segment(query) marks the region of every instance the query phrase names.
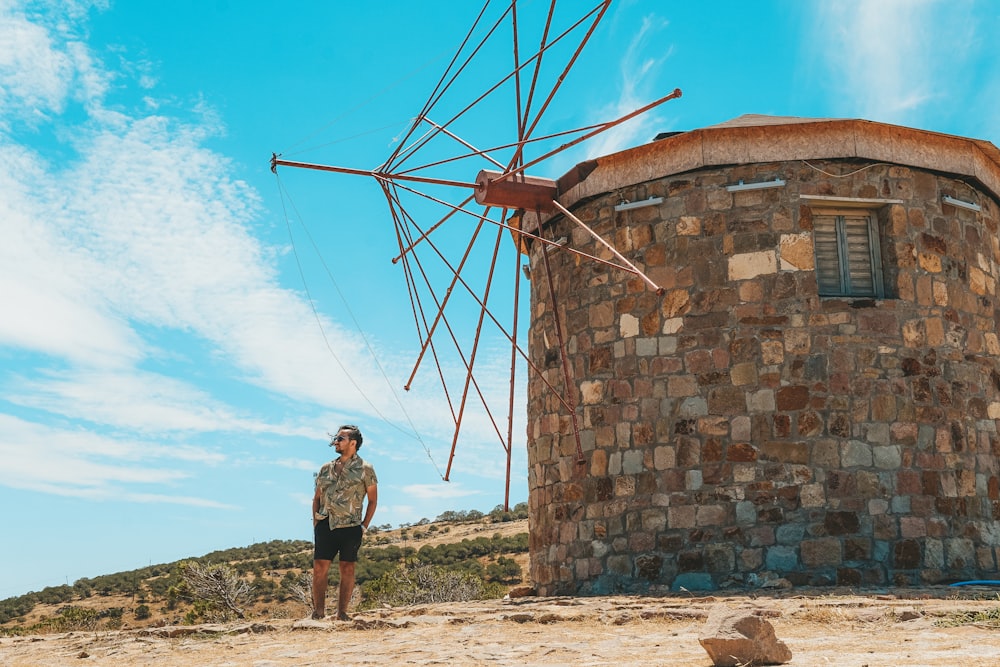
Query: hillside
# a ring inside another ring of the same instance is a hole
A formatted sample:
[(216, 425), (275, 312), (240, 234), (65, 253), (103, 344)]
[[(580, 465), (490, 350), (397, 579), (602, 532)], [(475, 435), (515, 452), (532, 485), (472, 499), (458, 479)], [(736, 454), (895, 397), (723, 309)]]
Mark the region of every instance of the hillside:
[(787, 667), (845, 666), (864, 667), (996, 667), (1000, 646), (996, 592), (966, 592), (973, 600), (942, 589), (892, 589), (866, 595), (844, 590), (792, 590), (694, 597), (686, 593), (674, 596), (536, 597), (430, 604), (372, 610), (357, 614), (351, 622), (282, 619), (236, 623), (171, 626), (114, 631), (57, 633), (27, 637), (0, 637), (0, 665), (7, 667), (53, 667), (143, 665), (161, 667), (203, 667), (207, 665), (254, 665), (272, 667), (344, 665), (447, 665), (451, 667), (493, 665), (583, 665), (706, 667), (713, 664), (699, 642), (709, 615), (719, 610), (764, 617), (793, 653)]
[[(197, 601), (185, 595), (177, 562), (79, 580), (71, 586), (50, 587), (35, 593), (0, 601), (0, 636), (82, 629), (135, 628), (201, 622), (214, 619)], [(474, 521), (439, 521), (387, 530), (372, 531), (366, 538), (357, 567), (356, 604), (362, 597), (366, 584), (404, 564), (411, 566), (429, 564), (471, 574), (508, 587), (521, 583), (527, 572), (527, 519), (494, 522), (488, 517)], [(303, 586), (311, 573), (312, 545), (309, 541), (271, 541), (186, 559), (204, 564), (226, 564), (253, 586), (254, 600), (246, 609), (246, 619), (302, 618), (309, 613), (307, 588)], [(331, 568), (332, 588), (327, 594), (336, 596), (337, 567)]]
[[(697, 597), (685, 591), (665, 596), (537, 597), (380, 606), (356, 613), (352, 622), (306, 620), (307, 606), (291, 598), (280, 600), (281, 582), (301, 576), (303, 569), (283, 565), (312, 557), (309, 543), (278, 541), (207, 554), (197, 559), (225, 563), (262, 587), (270, 580), (272, 590), (240, 621), (189, 624), (184, 620), (198, 605), (181, 599), (153, 594), (169, 581), (179, 562), (75, 582), (81, 591), (92, 584), (96, 592), (59, 603), (38, 603), (31, 612), (0, 626), (0, 666), (21, 667), (43, 665), (146, 665), (192, 667), (212, 664), (327, 665), (334, 661), (347, 664), (502, 664), (646, 666), (651, 664), (704, 666), (712, 663), (698, 643), (707, 617), (717, 611), (749, 613), (768, 619), (794, 654), (789, 667), (826, 664), (890, 667), (901, 665), (993, 667), (1000, 652), (1000, 612), (994, 587), (887, 589), (865, 592), (841, 589), (797, 589), (723, 593)], [(409, 563), (422, 558), (454, 557), (491, 546), (527, 543), (527, 520), (492, 523), (485, 521), (431, 523), (373, 534), (359, 560), (373, 571), (386, 555), (404, 554)], [(100, 593), (121, 581), (135, 581), (134, 594)], [(501, 552), (472, 557), (479, 565), (496, 564)], [(507, 555), (526, 568), (526, 550)], [(135, 618), (142, 604), (151, 610), (148, 619)], [(468, 558), (453, 565), (469, 566)], [(264, 561), (269, 567), (254, 572)]]

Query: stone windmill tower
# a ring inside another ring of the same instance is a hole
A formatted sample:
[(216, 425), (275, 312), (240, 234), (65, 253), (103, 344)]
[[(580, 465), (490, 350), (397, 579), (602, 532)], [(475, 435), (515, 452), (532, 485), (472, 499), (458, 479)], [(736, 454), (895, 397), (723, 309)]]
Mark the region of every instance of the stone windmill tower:
[[(665, 137), (579, 167), (558, 200), (663, 288), (660, 296), (637, 278), (537, 242), (524, 244), (532, 275), (530, 356), (547, 370), (529, 380), (528, 433), (531, 576), (542, 594), (585, 594), (755, 586), (783, 577), (795, 584), (906, 585), (991, 577), (1000, 570), (1000, 342), (998, 336), (1000, 150), (988, 142), (865, 121), (745, 116), (723, 124)], [(520, 227), (597, 257), (609, 257), (600, 244), (556, 211), (522, 215)], [(549, 386), (567, 387), (572, 412), (554, 398)]]

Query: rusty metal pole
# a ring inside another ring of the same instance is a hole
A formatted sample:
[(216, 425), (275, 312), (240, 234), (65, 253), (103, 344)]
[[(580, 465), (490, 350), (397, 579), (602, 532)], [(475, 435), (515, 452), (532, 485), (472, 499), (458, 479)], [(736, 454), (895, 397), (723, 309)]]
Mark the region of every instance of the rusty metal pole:
[(551, 271), (547, 248), (543, 248), (541, 253), (543, 257), (553, 315), (554, 327), (560, 350), (561, 363), (564, 377), (564, 401), (572, 421), (577, 454), (577, 462), (581, 464), (585, 461), (582, 450), (575, 399), (575, 385), (573, 385), (566, 348), (559, 316), (559, 311)]
[(475, 189), (479, 186), (475, 183), (462, 182), (450, 180), (416, 176), (407, 174), (394, 174), (371, 170), (358, 169), (319, 164), (289, 161), (280, 159), (272, 155), (271, 164), (271, 171), (275, 172), (277, 166), (285, 166), (331, 172), (367, 176), (378, 179), (397, 180)]
[(554, 207), (561, 212), (569, 219), (585, 230), (596, 240), (609, 250), (615, 257), (628, 266), (631, 272), (643, 279), (647, 284), (655, 290), (657, 294), (662, 295), (665, 291), (663, 287), (659, 286), (628, 260), (616, 249), (588, 226), (581, 221), (568, 210), (556, 201), (553, 202)]

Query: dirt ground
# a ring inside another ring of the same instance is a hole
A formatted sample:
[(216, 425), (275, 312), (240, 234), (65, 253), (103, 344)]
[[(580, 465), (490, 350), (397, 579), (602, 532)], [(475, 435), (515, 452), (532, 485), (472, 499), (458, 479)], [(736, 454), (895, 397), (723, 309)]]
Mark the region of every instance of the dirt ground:
[[(815, 591), (788, 591), (766, 596), (545, 598), (529, 597), (506, 600), (438, 604), (359, 613), (350, 622), (277, 620), (225, 625), (159, 627), (0, 639), (0, 665), (7, 667), (62, 665), (250, 666), (259, 667), (326, 665), (616, 665), (660, 665), (709, 667), (712, 663), (697, 640), (709, 612), (720, 604), (734, 610), (754, 610), (770, 620), (778, 636), (792, 651), (792, 666), (837, 665), (851, 667), (983, 667), (1000, 665), (1000, 604), (996, 589), (943, 588), (887, 591), (864, 594)], [(985, 621), (950, 625), (960, 615), (979, 612)]]

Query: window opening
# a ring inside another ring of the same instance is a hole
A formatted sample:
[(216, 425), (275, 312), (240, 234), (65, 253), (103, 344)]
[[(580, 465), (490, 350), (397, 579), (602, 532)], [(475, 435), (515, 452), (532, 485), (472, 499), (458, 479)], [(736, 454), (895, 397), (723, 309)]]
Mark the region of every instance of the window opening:
[(819, 296), (865, 297), (884, 298), (884, 293), (882, 264), (876, 213), (871, 210), (819, 210), (813, 214), (813, 234), (816, 257), (816, 275)]

